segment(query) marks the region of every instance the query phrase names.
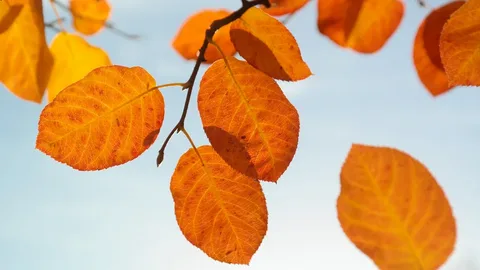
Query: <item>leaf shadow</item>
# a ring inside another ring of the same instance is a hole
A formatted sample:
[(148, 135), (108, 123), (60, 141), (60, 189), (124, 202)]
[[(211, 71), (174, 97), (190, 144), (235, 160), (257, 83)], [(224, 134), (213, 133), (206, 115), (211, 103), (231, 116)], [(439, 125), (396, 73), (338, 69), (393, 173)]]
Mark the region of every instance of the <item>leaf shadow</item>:
[(226, 131), (218, 127), (214, 126), (208, 126), (203, 128), (204, 129), (209, 139), (211, 144), (214, 149), (222, 158), (222, 159), (234, 169), (242, 174), (255, 179), (258, 179), (258, 175), (253, 162), (251, 156), (248, 152), (246, 146), (247, 142), (239, 140), (239, 139)]
[(151, 131), (145, 138), (144, 137), (143, 144), (146, 148), (147, 147), (153, 144), (155, 141), (160, 131), (160, 129), (159, 129)]

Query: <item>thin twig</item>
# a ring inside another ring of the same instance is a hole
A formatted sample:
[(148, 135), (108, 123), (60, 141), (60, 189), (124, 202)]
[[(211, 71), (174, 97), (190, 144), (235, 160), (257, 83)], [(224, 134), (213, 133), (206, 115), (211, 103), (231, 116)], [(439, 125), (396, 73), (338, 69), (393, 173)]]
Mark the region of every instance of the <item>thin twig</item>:
[(187, 89), (187, 93), (182, 114), (178, 122), (170, 132), (167, 137), (162, 146), (157, 157), (157, 167), (163, 161), (165, 149), (169, 141), (175, 132), (179, 133), (178, 132), (184, 129), (184, 124), (188, 109), (196, 77), (198, 73), (201, 63), (205, 61), (205, 53), (208, 46), (210, 40), (212, 40), (215, 33), (218, 30), (222, 27), (225, 26), (239, 18), (249, 9), (257, 5), (262, 5), (268, 8), (271, 6), (269, 0), (255, 0), (251, 1), (245, 0), (241, 0), (243, 6), (237, 10), (226, 17), (218, 20), (213, 21), (210, 26), (206, 31), (204, 40), (202, 45), (199, 51), (199, 55), (196, 62), (193, 70), (190, 77), (184, 85), (183, 90)]

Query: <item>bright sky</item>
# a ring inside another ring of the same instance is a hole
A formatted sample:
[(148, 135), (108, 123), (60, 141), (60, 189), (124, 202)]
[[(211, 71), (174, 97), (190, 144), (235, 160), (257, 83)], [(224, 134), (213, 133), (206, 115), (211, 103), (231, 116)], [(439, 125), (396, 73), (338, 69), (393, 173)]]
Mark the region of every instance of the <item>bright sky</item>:
[[(399, 30), (379, 54), (365, 56), (341, 49), (319, 34), (316, 28), (316, 4), (312, 2), (288, 23), (300, 46), (303, 56), (315, 75), (299, 83), (281, 83), (282, 88), (299, 111), (301, 122), (299, 147), (291, 166), (276, 185), (264, 183), (269, 213), (269, 227), (266, 237), (248, 267), (223, 264), (212, 260), (185, 239), (176, 223), (173, 202), (169, 189), (169, 181), (179, 157), (190, 148), (183, 135), (176, 135), (167, 148), (165, 160), (159, 169), (155, 165), (156, 154), (166, 135), (179, 118), (185, 94), (177, 88), (163, 89), (166, 102), (166, 118), (157, 142), (141, 157), (122, 166), (98, 172), (79, 172), (55, 161), (34, 148), (38, 119), (42, 106), (20, 100), (0, 86), (0, 251), (0, 270), (164, 270), (209, 270), (244, 269), (255, 270), (376, 269), (373, 263), (354, 246), (343, 233), (337, 220), (335, 204), (339, 191), (339, 175), (341, 166), (352, 142), (394, 147), (407, 152), (424, 163), (436, 177), (452, 204), (458, 227), (458, 239), (455, 252), (443, 269), (460, 270), (478, 269), (480, 254), (480, 196), (480, 160), (480, 91), (476, 88), (459, 88), (434, 100), (420, 84), (412, 64), (412, 44), (417, 27), (427, 11), (418, 7), (414, 0), (408, 0), (406, 16)], [(130, 66), (142, 66), (154, 76), (159, 84), (186, 81), (195, 63), (182, 60), (169, 45), (185, 17), (204, 7), (238, 9), (241, 0), (218, 1), (214, 0), (194, 1), (112, 0), (114, 21), (119, 28), (144, 36), (141, 41), (128, 41), (107, 31), (90, 39), (91, 43), (107, 50), (115, 64)], [(186, 125), (198, 146), (207, 143), (193, 98)], [(45, 7), (47, 22), (55, 17), (47, 3)], [(429, 4), (434, 6), (446, 1), (430, 0)], [(55, 33), (48, 31), (49, 41)]]

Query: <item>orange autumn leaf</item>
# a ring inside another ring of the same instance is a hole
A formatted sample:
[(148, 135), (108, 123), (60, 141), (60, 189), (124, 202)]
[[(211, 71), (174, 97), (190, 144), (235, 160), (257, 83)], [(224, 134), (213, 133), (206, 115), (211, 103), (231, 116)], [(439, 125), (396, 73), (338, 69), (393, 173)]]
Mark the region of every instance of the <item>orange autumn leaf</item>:
[(65, 33), (59, 33), (53, 39), (50, 50), (54, 58), (54, 63), (50, 79), (48, 85), (48, 100), (52, 101), (59, 92), (69, 85), (81, 79), (94, 69), (103, 66), (111, 65), (110, 59), (105, 51), (100, 48), (91, 45), (81, 37), (73, 34)]
[(338, 45), (342, 47), (350, 48), (361, 53), (372, 53), (376, 52), (382, 48), (397, 29), (404, 15), (404, 4), (399, 0), (322, 0), (318, 2), (318, 16), (317, 25), (320, 32), (325, 35)]
[(111, 9), (110, 4), (105, 0), (70, 0), (70, 10), (72, 14), (73, 18), (73, 26), (75, 30), (83, 34), (88, 35), (92, 35), (96, 33), (102, 29), (110, 15)]
[(24, 5), (29, 4), (30, 0), (0, 0), (0, 2), (4, 2), (11, 6), (20, 5)]
[(418, 29), (414, 43), (413, 54), (414, 62), (418, 76), (424, 85), (433, 96), (437, 96), (450, 90), (453, 87), (449, 85), (442, 62), (441, 62), (439, 45), (440, 39), (440, 35), (444, 25), (449, 18), (451, 14), (464, 4), (464, 1), (454, 1), (434, 10), (427, 16)]
[(251, 258), (259, 247), (267, 231), (267, 220), (268, 216), (265, 198), (260, 183), (256, 180), (248, 177), (232, 169), (214, 150), (211, 146), (202, 146), (198, 148), (201, 160), (193, 148), (182, 155), (172, 176), (170, 188), (174, 200), (177, 222), (182, 232), (189, 242), (199, 248), (212, 258), (222, 262), (238, 264), (249, 264)]
[(156, 89), (151, 88), (155, 86), (155, 79), (141, 67), (108, 66), (98, 68), (92, 71), (83, 79), (69, 86), (59, 93), (52, 102), (45, 107), (40, 116), (36, 148), (58, 161), (66, 164), (78, 170), (98, 170), (126, 163), (136, 158), (153, 144), (163, 123), (164, 115), (164, 102), (162, 94)]
[(345, 233), (352, 242), (364, 253), (371, 258), (380, 269), (419, 270), (430, 270), (437, 269), (448, 259), (454, 248), (456, 240), (456, 224), (451, 207), (442, 189), (428, 170), (417, 160), (405, 153), (395, 149), (354, 144), (351, 149), (341, 171), (341, 192), (337, 201), (338, 218)]
[[(205, 32), (210, 26), (213, 21), (227, 17), (231, 12), (227, 10), (222, 9), (218, 10), (203, 10), (193, 15), (186, 20), (176, 35), (172, 43), (173, 48), (183, 57), (188, 60), (197, 59), (198, 57), (198, 52), (202, 45), (205, 37)], [(231, 23), (217, 30), (214, 36), (213, 40), (222, 50), (226, 56), (230, 56), (235, 55), (236, 51), (230, 39), (230, 33), (229, 31)], [(206, 63), (212, 63), (217, 60), (222, 58), (221, 54), (214, 45), (209, 44), (205, 53)]]
[(6, 87), (10, 91), (18, 97), (26, 100), (41, 103), (50, 74), (53, 61), (45, 39), (43, 9), (41, 0), (30, 0), (29, 4), (22, 6), (19, 13), (8, 28), (0, 34), (0, 50), (5, 55), (0, 58), (0, 80)]
[(449, 82), (451, 86), (480, 86), (480, 52), (477, 47), (480, 41), (480, 22), (478, 19), (480, 15), (480, 0), (469, 0), (462, 6), (452, 14), (450, 18), (445, 25), (441, 34), (440, 41), (440, 54), (447, 76)]
[(213, 147), (227, 163), (235, 169), (252, 178), (276, 182), (287, 168), (292, 160), (297, 148), (299, 132), (299, 117), (295, 108), (287, 99), (274, 79), (252, 67), (247, 62), (238, 60), (233, 57), (228, 57), (229, 69), (222, 58), (211, 65), (202, 78), (198, 95), (198, 108), (205, 131)]
[(231, 39), (240, 55), (253, 66), (262, 71), (273, 78), (290, 81), (295, 81), (304, 79), (308, 77), (312, 74), (307, 64), (303, 61), (299, 47), (295, 39), (288, 29), (283, 24), (260, 9), (253, 6), (239, 19), (233, 22), (230, 28)]
[(274, 16), (280, 16), (294, 13), (306, 5), (310, 0), (270, 0), (271, 6), (270, 8), (261, 7), (267, 13)]

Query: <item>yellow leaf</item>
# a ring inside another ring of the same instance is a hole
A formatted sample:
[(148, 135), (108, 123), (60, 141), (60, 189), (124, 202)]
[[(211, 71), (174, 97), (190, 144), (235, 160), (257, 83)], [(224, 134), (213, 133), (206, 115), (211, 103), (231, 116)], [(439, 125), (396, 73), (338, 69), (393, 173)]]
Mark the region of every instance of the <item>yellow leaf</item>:
[(273, 78), (290, 81), (295, 81), (304, 79), (308, 77), (312, 74), (307, 64), (303, 61), (299, 47), (295, 39), (288, 29), (283, 24), (260, 9), (252, 7), (239, 19), (233, 22), (230, 28), (230, 33), (231, 39), (240, 55), (252, 65)]
[(1, 33), (7, 30), (12, 24), (16, 18), (19, 14), (22, 8), (22, 6), (12, 6), (6, 2), (0, 0), (0, 33)]
[(417, 160), (405, 153), (395, 149), (354, 144), (351, 149), (341, 171), (341, 192), (337, 201), (338, 218), (345, 233), (349, 238), (360, 250), (371, 258), (380, 269), (415, 270), (431, 270), (438, 269), (448, 258), (454, 249), (456, 238), (456, 224), (451, 207), (442, 189), (425, 166)]
[(70, 0), (70, 10), (73, 16), (73, 27), (79, 32), (86, 35), (92, 35), (96, 33), (104, 27), (105, 23), (110, 15), (111, 9), (110, 4), (105, 0)]
[(229, 165), (240, 172), (252, 178), (276, 182), (288, 167), (293, 158), (297, 148), (299, 132), (299, 116), (294, 106), (288, 101), (275, 80), (249, 65), (247, 62), (238, 60), (233, 57), (227, 57), (231, 73), (222, 58), (211, 65), (202, 78), (198, 95), (198, 106), (203, 126), (212, 146)]
[(31, 0), (28, 4), (24, 5), (20, 12), (11, 25), (7, 30), (0, 34), (0, 51), (4, 57), (0, 57), (0, 81), (14, 94), (20, 98), (34, 102), (41, 103), (50, 74), (53, 63), (53, 60), (45, 40), (43, 9), (41, 0)]
[(260, 245), (267, 231), (267, 220), (268, 216), (265, 198), (260, 183), (256, 180), (248, 177), (232, 169), (214, 150), (211, 146), (202, 146), (198, 148), (201, 159), (192, 148), (182, 155), (172, 176), (170, 187), (175, 204), (175, 212), (178, 224), (188, 241), (202, 250), (213, 259), (224, 262), (239, 264), (248, 264)]
[(469, 0), (453, 13), (450, 18), (444, 26), (440, 38), (440, 53), (441, 57), (450, 86), (480, 86), (480, 52), (479, 48), (480, 40), (480, 20), (477, 19), (480, 17), (480, 0)]
[(48, 98), (51, 102), (57, 94), (67, 86), (81, 79), (91, 71), (96, 68), (103, 66), (112, 65), (106, 52), (99, 48), (91, 45), (81, 37), (73, 34), (65, 33), (59, 33), (53, 39), (50, 50), (54, 58), (54, 63), (50, 79), (48, 85)]
[(78, 170), (98, 170), (122, 164), (132, 160), (139, 156), (153, 144), (163, 123), (164, 115), (164, 102), (162, 94), (155, 87), (155, 79), (146, 71), (140, 67), (107, 66), (98, 68), (92, 71), (83, 79), (69, 86), (59, 93), (53, 101), (45, 107), (40, 116), (36, 148), (60, 162), (64, 163)]

